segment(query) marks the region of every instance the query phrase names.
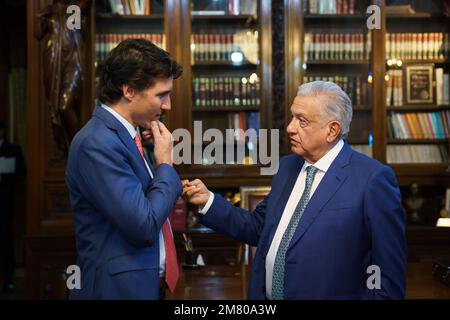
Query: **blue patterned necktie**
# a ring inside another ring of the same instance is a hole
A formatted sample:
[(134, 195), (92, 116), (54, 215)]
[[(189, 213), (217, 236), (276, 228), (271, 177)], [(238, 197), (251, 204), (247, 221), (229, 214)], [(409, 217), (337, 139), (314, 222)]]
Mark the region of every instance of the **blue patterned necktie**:
[(274, 265), (272, 283), (272, 298), (276, 300), (284, 299), (284, 281), (285, 259), (286, 252), (292, 238), (296, 230), (301, 217), (310, 199), (311, 187), (318, 169), (312, 166), (306, 168), (307, 174), (305, 188), (299, 202), (296, 207), (279, 245), (276, 255)]

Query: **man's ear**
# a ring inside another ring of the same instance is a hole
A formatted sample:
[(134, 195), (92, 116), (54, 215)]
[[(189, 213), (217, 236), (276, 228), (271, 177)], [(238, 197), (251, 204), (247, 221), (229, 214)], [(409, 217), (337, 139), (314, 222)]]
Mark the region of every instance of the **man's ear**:
[(122, 85), (122, 93), (124, 98), (125, 98), (129, 101), (133, 100), (134, 97), (136, 92), (135, 91), (133, 88), (128, 85)]
[(337, 121), (333, 121), (329, 123), (328, 132), (327, 141), (331, 143), (332, 142), (336, 140), (339, 136), (341, 132), (341, 124)]

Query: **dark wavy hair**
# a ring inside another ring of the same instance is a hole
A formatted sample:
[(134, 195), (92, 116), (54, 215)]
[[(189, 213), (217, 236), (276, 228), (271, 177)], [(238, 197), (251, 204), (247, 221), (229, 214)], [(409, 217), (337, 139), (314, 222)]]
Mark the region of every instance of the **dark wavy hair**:
[(101, 69), (99, 78), (98, 95), (99, 100), (103, 103), (115, 104), (123, 96), (122, 85), (128, 85), (139, 92), (152, 86), (157, 79), (172, 77), (174, 80), (182, 75), (182, 67), (170, 57), (169, 53), (163, 50), (148, 40), (142, 39), (128, 39), (123, 41), (115, 48), (109, 52)]

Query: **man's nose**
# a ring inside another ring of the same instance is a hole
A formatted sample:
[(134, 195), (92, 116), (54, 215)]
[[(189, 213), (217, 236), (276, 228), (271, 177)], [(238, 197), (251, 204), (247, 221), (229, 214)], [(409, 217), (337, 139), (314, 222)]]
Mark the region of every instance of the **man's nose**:
[(295, 134), (295, 132), (293, 124), (293, 119), (292, 119), (286, 129), (286, 132), (289, 134)]
[(162, 103), (161, 108), (163, 110), (171, 110), (171, 100), (169, 97), (167, 100)]

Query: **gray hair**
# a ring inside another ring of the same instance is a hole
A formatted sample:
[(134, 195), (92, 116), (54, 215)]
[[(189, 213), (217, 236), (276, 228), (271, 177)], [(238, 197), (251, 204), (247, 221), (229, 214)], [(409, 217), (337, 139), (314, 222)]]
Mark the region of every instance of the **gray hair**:
[(326, 114), (341, 124), (341, 138), (346, 139), (350, 130), (350, 126), (352, 118), (353, 109), (352, 108), (352, 103), (346, 92), (345, 92), (335, 83), (327, 81), (315, 81), (303, 84), (298, 89), (297, 96), (304, 97), (322, 97), (323, 104), (321, 104)]

